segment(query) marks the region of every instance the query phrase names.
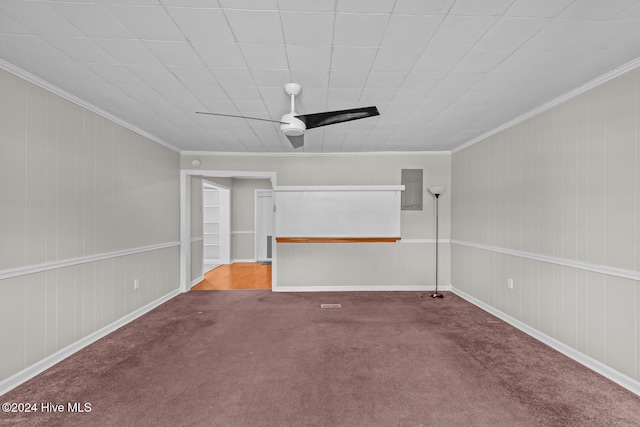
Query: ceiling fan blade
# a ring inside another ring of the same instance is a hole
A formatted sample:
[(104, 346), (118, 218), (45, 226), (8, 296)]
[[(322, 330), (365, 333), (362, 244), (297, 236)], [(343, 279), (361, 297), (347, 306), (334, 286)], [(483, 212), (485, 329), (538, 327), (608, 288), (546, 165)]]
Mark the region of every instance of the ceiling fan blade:
[(360, 119), (380, 115), (376, 107), (372, 106), (373, 107), (367, 107), (318, 113), (310, 114), (298, 115), (294, 116), (305, 123), (307, 129)]
[(294, 136), (290, 136), (286, 135), (292, 145), (294, 149), (302, 147), (304, 144), (304, 135)]
[(244, 116), (236, 115), (223, 114), (219, 113), (203, 112), (196, 112), (196, 114), (201, 114), (218, 116), (231, 117), (247, 119), (264, 121), (277, 123), (284, 124), (288, 124), (288, 123), (275, 120), (266, 119), (253, 117)]

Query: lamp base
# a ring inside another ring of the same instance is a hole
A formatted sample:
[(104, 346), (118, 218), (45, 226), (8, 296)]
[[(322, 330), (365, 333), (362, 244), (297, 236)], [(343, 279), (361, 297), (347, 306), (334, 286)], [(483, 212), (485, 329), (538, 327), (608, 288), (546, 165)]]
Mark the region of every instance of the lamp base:
[(435, 292), (430, 295), (433, 298), (443, 298), (443, 294), (436, 292)]

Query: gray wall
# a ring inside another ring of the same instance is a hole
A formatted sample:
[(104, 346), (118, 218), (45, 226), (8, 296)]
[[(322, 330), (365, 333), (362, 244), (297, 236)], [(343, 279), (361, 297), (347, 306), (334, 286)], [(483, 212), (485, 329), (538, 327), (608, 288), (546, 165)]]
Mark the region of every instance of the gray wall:
[[(98, 115), (9, 73), (0, 70), (0, 279), (0, 324), (5, 326), (2, 339), (0, 381), (40, 361), (147, 304), (177, 290), (179, 277), (179, 155)], [(134, 290), (134, 278), (139, 280), (139, 289)]]
[(272, 187), (270, 180), (264, 179), (232, 179), (231, 196), (231, 257), (232, 261), (237, 260), (250, 261), (255, 259), (255, 189), (271, 189)]
[[(434, 198), (426, 193), (424, 211), (402, 211), (402, 241), (398, 243), (344, 244), (277, 244), (277, 285), (283, 289), (322, 289), (331, 286), (357, 288), (421, 289), (434, 284), (434, 240), (435, 236), (434, 215)], [(181, 164), (183, 168), (190, 169), (193, 158), (200, 158), (201, 170), (277, 172), (277, 185), (385, 185), (400, 184), (401, 168), (424, 169), (425, 193), (430, 186), (439, 185), (450, 186), (450, 156), (446, 154), (413, 154), (407, 155), (398, 154), (286, 155), (203, 155), (182, 154)], [(449, 222), (450, 192), (448, 188), (441, 198), (440, 207), (440, 239), (444, 240), (440, 247), (440, 258), (439, 283), (444, 286), (450, 284), (449, 253)]]
[[(640, 109), (638, 103), (640, 71), (635, 70), (576, 97), (539, 115), (454, 154), (452, 162), (452, 280), (453, 286), (508, 315), (635, 380), (640, 380), (640, 294), (639, 290), (640, 246), (640, 152), (638, 144)], [(514, 290), (508, 290), (507, 277), (514, 278)]]

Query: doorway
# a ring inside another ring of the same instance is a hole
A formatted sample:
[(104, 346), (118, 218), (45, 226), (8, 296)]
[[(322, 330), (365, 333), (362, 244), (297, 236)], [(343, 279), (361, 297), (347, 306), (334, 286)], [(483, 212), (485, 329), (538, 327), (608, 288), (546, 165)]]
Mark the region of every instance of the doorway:
[(204, 279), (199, 283), (191, 288), (193, 290), (205, 290), (209, 291), (222, 290), (265, 290), (272, 289), (271, 282), (272, 265), (266, 265), (260, 262), (240, 262), (227, 265), (221, 265), (210, 271), (204, 274)]
[[(195, 283), (191, 282), (198, 277), (192, 275), (192, 269), (190, 268), (192, 260), (191, 245), (191, 215), (193, 207), (191, 197), (191, 183), (192, 177), (213, 178), (267, 179), (270, 180), (272, 188), (276, 186), (276, 172), (254, 171), (227, 171), (211, 170), (189, 169), (181, 169), (180, 174), (180, 277), (180, 292), (188, 292)], [(272, 267), (271, 270), (271, 286), (272, 290), (277, 290), (277, 245), (272, 245), (271, 256)]]

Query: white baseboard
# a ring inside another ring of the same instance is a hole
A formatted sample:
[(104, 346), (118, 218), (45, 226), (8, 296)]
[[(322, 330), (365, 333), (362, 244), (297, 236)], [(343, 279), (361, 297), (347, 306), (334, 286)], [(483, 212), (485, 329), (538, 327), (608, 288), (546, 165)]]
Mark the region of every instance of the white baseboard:
[(199, 283), (204, 280), (204, 275), (202, 275), (196, 279), (191, 281), (191, 283), (190, 288), (191, 288)]
[(231, 259), (231, 264), (236, 263), (250, 263), (257, 262), (257, 260), (255, 259), (233, 259), (232, 261)]
[(527, 334), (549, 346), (570, 358), (598, 373), (634, 393), (640, 396), (640, 382), (635, 380), (588, 356), (565, 344), (518, 320), (464, 292), (451, 286), (451, 291), (462, 298), (506, 322)]
[(136, 310), (123, 317), (58, 351), (0, 382), (0, 395), (2, 395), (39, 374), (80, 350), (91, 344), (164, 303), (176, 296), (180, 293), (179, 289), (175, 289), (162, 297)]
[[(348, 285), (309, 286), (284, 286), (280, 285), (272, 288), (272, 292), (358, 292), (369, 292), (382, 291), (386, 292), (393, 291), (410, 291), (425, 292), (434, 291), (435, 287), (431, 285)], [(450, 285), (439, 285), (438, 288), (441, 291), (446, 291), (450, 290)]]

